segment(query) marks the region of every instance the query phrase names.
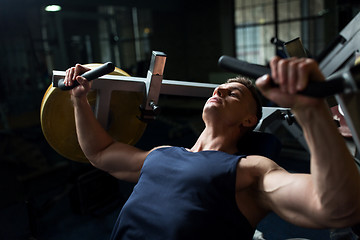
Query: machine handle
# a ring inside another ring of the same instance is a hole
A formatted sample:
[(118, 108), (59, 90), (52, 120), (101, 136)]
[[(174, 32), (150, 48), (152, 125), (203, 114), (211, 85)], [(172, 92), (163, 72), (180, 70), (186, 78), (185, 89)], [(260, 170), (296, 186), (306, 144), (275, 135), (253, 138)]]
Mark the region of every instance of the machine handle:
[[(84, 73), (85, 74), (80, 75), (85, 78), (89, 81), (93, 80), (97, 78), (110, 73), (114, 71), (115, 67), (113, 63), (112, 62), (108, 62), (98, 67)], [(65, 86), (64, 81), (64, 79), (60, 79), (57, 84), (57, 87), (61, 89), (62, 90), (69, 90), (74, 88), (80, 84), (76, 81), (75, 80), (71, 86)]]
[[(253, 64), (228, 56), (221, 56), (218, 62), (219, 66), (229, 71), (243, 75), (250, 78), (256, 79), (266, 74), (272, 75), (270, 68), (261, 65)], [(300, 94), (312, 97), (322, 98), (334, 95), (335, 94), (344, 92), (345, 87), (345, 83), (343, 78), (340, 76), (331, 78), (331, 80), (322, 82), (309, 82), (307, 87), (303, 90), (298, 92)], [(274, 82), (274, 87), (277, 86)]]

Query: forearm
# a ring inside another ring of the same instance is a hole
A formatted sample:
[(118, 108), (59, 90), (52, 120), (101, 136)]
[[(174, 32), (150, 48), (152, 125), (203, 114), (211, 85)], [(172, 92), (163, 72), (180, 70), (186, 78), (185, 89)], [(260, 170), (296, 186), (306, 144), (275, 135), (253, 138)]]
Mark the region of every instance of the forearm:
[(358, 172), (352, 156), (349, 151), (344, 140), (338, 131), (333, 119), (324, 101), (317, 105), (302, 109), (293, 110), (300, 125), (302, 126), (305, 138), (309, 146), (311, 157), (311, 176), (313, 181), (315, 192), (319, 200), (320, 206), (329, 211), (328, 214), (337, 218), (345, 217), (355, 211), (359, 208), (360, 181)]
[(114, 141), (111, 137), (103, 128), (100, 124), (95, 117), (90, 105), (89, 104), (86, 97), (81, 98), (77, 98), (72, 95), (72, 99), (74, 106), (74, 113), (75, 117), (76, 131), (78, 139), (80, 146), (84, 153), (87, 158), (94, 164), (96, 160), (96, 156), (103, 150), (112, 144)]

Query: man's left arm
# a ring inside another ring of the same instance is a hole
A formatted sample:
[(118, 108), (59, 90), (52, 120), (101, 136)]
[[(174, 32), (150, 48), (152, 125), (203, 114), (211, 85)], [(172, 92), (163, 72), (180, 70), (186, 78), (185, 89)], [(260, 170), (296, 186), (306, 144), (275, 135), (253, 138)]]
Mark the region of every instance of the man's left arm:
[(349, 226), (360, 222), (360, 177), (353, 158), (348, 149), (333, 120), (329, 110), (324, 100), (295, 95), (296, 91), (304, 88), (308, 80), (322, 75), (314, 61), (293, 59), (287, 60), (273, 59), (271, 63), (272, 69), (272, 76), (276, 83), (280, 85), (280, 88), (270, 87), (269, 80), (265, 78), (257, 82), (258, 87), (266, 97), (284, 107), (291, 107), (294, 114), (303, 131), (310, 150), (311, 158), (311, 174), (290, 174), (283, 170), (275, 168), (271, 171), (264, 173), (261, 186), (269, 208), (293, 223), (308, 227), (340, 227)]
[(297, 120), (302, 127), (304, 135), (309, 147), (311, 156), (311, 178), (318, 203), (325, 222), (329, 220), (329, 224), (351, 225), (360, 222), (360, 179), (358, 171), (352, 155), (351, 155), (343, 138), (340, 134), (325, 102), (321, 104), (302, 109), (293, 110)]

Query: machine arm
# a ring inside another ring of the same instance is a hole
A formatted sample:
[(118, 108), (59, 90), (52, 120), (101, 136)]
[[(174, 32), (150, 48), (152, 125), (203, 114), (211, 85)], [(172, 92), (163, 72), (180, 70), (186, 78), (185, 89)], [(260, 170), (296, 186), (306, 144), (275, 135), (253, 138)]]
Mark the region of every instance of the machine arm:
[[(299, 93), (304, 95), (321, 98), (330, 96), (341, 93), (346, 93), (357, 92), (359, 88), (360, 84), (360, 65), (356, 65), (347, 68), (334, 74), (327, 78), (325, 82), (309, 82), (308, 87)], [(269, 74), (271, 73), (270, 69), (264, 66), (255, 64), (248, 63), (248, 62), (239, 60), (235, 58), (227, 56), (222, 56), (219, 60), (219, 66), (227, 70), (255, 79), (265, 74)]]

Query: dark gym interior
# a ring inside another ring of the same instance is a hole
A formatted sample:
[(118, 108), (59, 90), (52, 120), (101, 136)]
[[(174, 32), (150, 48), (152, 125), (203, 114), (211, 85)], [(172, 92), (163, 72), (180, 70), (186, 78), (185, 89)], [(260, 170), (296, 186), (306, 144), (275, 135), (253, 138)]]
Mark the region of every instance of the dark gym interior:
[[(316, 58), (360, 11), (360, 3), (356, 0), (255, 0), (216, 0), (200, 1), (178, 0), (127, 0), (79, 1), (21, 0), (0, 0), (0, 7), (0, 177), (0, 240), (15, 240), (30, 239), (35, 240), (108, 239), (118, 214), (131, 191), (133, 184), (119, 181), (89, 164), (69, 160), (50, 147), (43, 134), (40, 122), (41, 101), (51, 82), (53, 69), (63, 71), (76, 64), (99, 63), (111, 61), (119, 68), (136, 77), (146, 77), (153, 49), (167, 54), (164, 79), (209, 83), (220, 83), (235, 75), (220, 68), (217, 63), (220, 56), (228, 55), (265, 66), (277, 51), (277, 47), (271, 42), (272, 38), (288, 41), (300, 37), (305, 48)], [(160, 96), (159, 102), (161, 112), (156, 120), (149, 123), (142, 137), (135, 145), (146, 150), (161, 145), (191, 147), (202, 129), (201, 113), (205, 98), (188, 97)], [(330, 229), (318, 230), (300, 228), (287, 223), (274, 215), (269, 215), (258, 227), (266, 239), (304, 238), (309, 239), (330, 239)], [(285, 131), (279, 131), (278, 137), (284, 145), (277, 161), (291, 172), (309, 172), (308, 152)], [(52, 4), (61, 5), (61, 10), (56, 12), (45, 11), (45, 7)], [(273, 104), (264, 100), (267, 107)]]

